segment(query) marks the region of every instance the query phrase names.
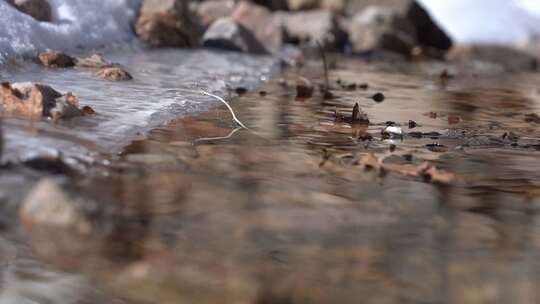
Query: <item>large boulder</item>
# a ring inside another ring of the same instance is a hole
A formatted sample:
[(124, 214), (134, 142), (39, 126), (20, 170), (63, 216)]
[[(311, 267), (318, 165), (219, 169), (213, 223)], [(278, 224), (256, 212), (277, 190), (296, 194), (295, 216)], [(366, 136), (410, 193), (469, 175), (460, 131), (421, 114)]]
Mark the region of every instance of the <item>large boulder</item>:
[(50, 117), (54, 119), (75, 117), (83, 115), (83, 111), (79, 107), (79, 102), (78, 98), (70, 93), (62, 94), (50, 87), (45, 85), (26, 82), (27, 83), (2, 83), (0, 89), (0, 104), (2, 112), (9, 114), (13, 114), (31, 118)]
[(207, 29), (212, 23), (218, 19), (231, 16), (233, 11), (235, 7), (235, 2), (232, 0), (208, 0), (200, 3), (197, 8), (197, 15), (198, 15), (202, 25)]
[(52, 22), (52, 11), (50, 6), (47, 0), (8, 0), (7, 2), (22, 12), (33, 17), (35, 19), (39, 21), (46, 22)]
[(138, 20), (135, 25), (135, 30), (140, 39), (144, 41), (153, 47), (193, 47), (197, 45), (200, 31), (199, 25), (193, 19), (186, 1), (182, 0), (144, 0), (142, 4)]
[(433, 21), (426, 10), (415, 1), (411, 0), (405, 0), (390, 6), (369, 6), (354, 16), (349, 25), (349, 29), (352, 46), (354, 51), (359, 52), (370, 50), (388, 50), (410, 55), (413, 49), (417, 46), (427, 50), (446, 51), (452, 47), (452, 42), (448, 35)]
[(221, 18), (214, 22), (204, 35), (202, 40), (203, 46), (208, 47), (241, 52), (257, 54), (266, 54), (267, 52), (263, 45), (262, 45), (252, 33), (241, 24), (235, 21), (231, 17)]
[(276, 14), (284, 28), (287, 42), (304, 46), (315, 46), (317, 42), (321, 43), (327, 50), (343, 50), (348, 42), (348, 36), (346, 32), (342, 27), (337, 16), (332, 12), (325, 10), (311, 10), (294, 13), (282, 13)]
[(280, 50), (283, 44), (284, 38), (283, 28), (279, 18), (265, 7), (244, 1), (242, 1), (236, 7), (232, 15), (233, 20), (239, 23), (251, 31), (264, 46), (267, 51), (276, 52)]

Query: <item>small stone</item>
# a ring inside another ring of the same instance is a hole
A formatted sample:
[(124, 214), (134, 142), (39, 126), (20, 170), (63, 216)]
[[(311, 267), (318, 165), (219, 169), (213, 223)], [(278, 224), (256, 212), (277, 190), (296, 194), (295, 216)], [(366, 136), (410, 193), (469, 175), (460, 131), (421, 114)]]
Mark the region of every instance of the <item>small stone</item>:
[(64, 68), (71, 67), (75, 66), (76, 59), (64, 53), (60, 52), (51, 51), (49, 52), (44, 52), (39, 54), (38, 57), (42, 65), (53, 68)]
[(373, 95), (372, 98), (374, 101), (380, 103), (378, 102), (383, 102), (385, 99), (385, 95), (381, 93), (377, 93)]
[(105, 80), (116, 81), (123, 81), (132, 80), (133, 78), (126, 70), (121, 67), (115, 66), (117, 67), (110, 67), (102, 68), (95, 74), (99, 77)]
[(235, 93), (239, 95), (242, 95), (247, 93), (247, 89), (243, 87), (238, 87), (235, 89)]
[(411, 120), (410, 119), (408, 123), (408, 127), (409, 129), (413, 129), (417, 127), (417, 123), (415, 121)]
[(297, 91), (297, 96), (295, 96), (299, 99), (306, 99), (312, 97), (312, 96), (314, 92), (314, 87), (311, 82), (307, 79), (303, 77), (300, 77), (297, 81), (296, 89)]
[(388, 138), (402, 138), (403, 136), (403, 132), (401, 128), (400, 127), (392, 126), (387, 126), (382, 132), (383, 137)]

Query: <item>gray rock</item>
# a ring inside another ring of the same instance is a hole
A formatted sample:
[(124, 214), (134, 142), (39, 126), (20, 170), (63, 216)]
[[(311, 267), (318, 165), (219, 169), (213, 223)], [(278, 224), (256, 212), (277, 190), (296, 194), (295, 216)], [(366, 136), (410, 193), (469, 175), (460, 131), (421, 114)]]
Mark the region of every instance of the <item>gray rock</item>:
[(187, 1), (179, 0), (144, 0), (140, 12), (139, 17), (135, 25), (135, 31), (141, 40), (153, 47), (193, 47), (197, 45), (200, 32), (199, 26), (188, 8)]
[(349, 24), (349, 36), (352, 46), (353, 52), (358, 53), (375, 50), (385, 50), (397, 52), (408, 56), (417, 43), (416, 31), (410, 22), (393, 9), (384, 7), (370, 6), (354, 17)]
[(35, 19), (42, 22), (52, 22), (52, 13), (51, 8), (49, 4), (46, 0), (8, 0), (7, 2), (22, 12), (33, 17)]
[(274, 14), (265, 7), (244, 1), (242, 1), (237, 6), (232, 14), (232, 18), (239, 23), (252, 32), (257, 39), (259, 41), (263, 44), (266, 50), (270, 52), (276, 52), (280, 50), (283, 45), (284, 37), (284, 33), (282, 25), (276, 14)]
[(266, 54), (267, 52), (264, 47), (251, 32), (242, 25), (231, 18), (221, 18), (214, 22), (204, 35), (202, 41), (203, 46), (208, 47), (240, 52), (258, 54)]
[(448, 36), (431, 18), (425, 9), (415, 1), (411, 0), (407, 0), (387, 6), (370, 6), (355, 15), (349, 25), (350, 36), (354, 51), (359, 52), (370, 50), (387, 50), (396, 52), (407, 55), (411, 54), (413, 49), (418, 46), (426, 50), (423, 54), (438, 54), (451, 48), (453, 43)]
[(286, 37), (286, 41), (290, 43), (299, 44), (303, 46), (315, 46), (317, 41), (324, 45), (327, 50), (343, 50), (348, 42), (347, 32), (342, 28), (338, 18), (334, 13), (324, 10), (312, 10), (293, 13), (284, 13), (276, 14), (285, 30)]

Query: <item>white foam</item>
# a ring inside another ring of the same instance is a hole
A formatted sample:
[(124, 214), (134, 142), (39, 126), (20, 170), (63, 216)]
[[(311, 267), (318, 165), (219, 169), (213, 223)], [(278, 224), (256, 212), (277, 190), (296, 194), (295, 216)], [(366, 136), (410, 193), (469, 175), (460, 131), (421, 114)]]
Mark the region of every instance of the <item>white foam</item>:
[(513, 44), (526, 42), (530, 39), (536, 37), (540, 34), (540, 1), (536, 0), (420, 0), (424, 5), (432, 14), (441, 26), (446, 29), (451, 36), (459, 43), (492, 43)]
[(49, 0), (53, 13), (53, 23), (39, 22), (31, 17), (20, 12), (4, 1), (0, 1), (0, 63), (7, 58), (18, 55), (30, 55), (47, 49), (64, 50), (79, 48), (95, 48), (105, 46), (111, 43), (128, 40), (133, 37), (132, 22), (136, 15), (136, 10), (141, 0)]

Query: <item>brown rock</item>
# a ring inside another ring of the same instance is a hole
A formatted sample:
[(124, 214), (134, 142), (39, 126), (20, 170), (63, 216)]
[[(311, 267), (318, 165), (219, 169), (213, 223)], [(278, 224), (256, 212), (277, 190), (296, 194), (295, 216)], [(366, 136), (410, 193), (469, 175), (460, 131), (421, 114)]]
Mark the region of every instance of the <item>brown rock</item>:
[(280, 21), (275, 14), (273, 14), (266, 8), (258, 5), (243, 1), (238, 4), (232, 15), (233, 20), (241, 24), (252, 32), (258, 40), (264, 45), (265, 49), (271, 52), (275, 52), (281, 49), (284, 39), (283, 29)]
[(347, 34), (343, 29), (336, 15), (330, 11), (320, 10), (312, 10), (295, 13), (281, 13), (277, 15), (285, 30), (287, 42), (298, 44), (305, 46), (315, 46), (317, 41), (324, 45), (325, 49), (330, 50), (343, 50), (348, 41)]
[(73, 67), (75, 64), (75, 58), (72, 57), (64, 53), (52, 51), (48, 52), (39, 53), (38, 57), (43, 66), (57, 68), (62, 68)]
[(141, 8), (139, 17), (135, 25), (135, 30), (140, 39), (144, 41), (153, 47), (193, 47), (197, 45), (199, 36), (200, 29), (191, 15), (187, 5), (187, 1), (179, 0), (144, 0)]
[(33, 17), (35, 19), (39, 21), (46, 22), (52, 22), (52, 15), (51, 8), (49, 4), (46, 0), (8, 0), (9, 5), (10, 4), (22, 12)]
[(307, 10), (319, 8), (320, 4), (320, 0), (288, 0), (288, 6), (291, 10), (296, 11), (303, 10)]
[(97, 71), (96, 75), (101, 78), (105, 80), (116, 81), (123, 81), (132, 80), (133, 78), (125, 69), (119, 66), (114, 66), (110, 67), (104, 67)]
[(296, 87), (297, 93), (296, 99), (304, 99), (311, 98), (313, 95), (314, 91), (314, 87), (312, 83), (306, 78), (302, 77), (300, 77), (297, 81)]
[(257, 39), (252, 32), (251, 32), (242, 25), (231, 18), (221, 18), (213, 23), (204, 35), (202, 41), (203, 46), (208, 47), (240, 52), (259, 54), (264, 54), (268, 53), (264, 47)]
[(84, 68), (102, 68), (107, 67), (112, 65), (110, 62), (106, 61), (102, 55), (100, 54), (93, 54), (89, 56), (84, 58), (75, 58), (75, 64), (77, 67)]
[(234, 0), (210, 0), (201, 2), (197, 9), (197, 14), (199, 17), (202, 25), (206, 28), (210, 26), (213, 22), (219, 19), (224, 17), (228, 17), (232, 15), (235, 5)]
[(66, 118), (83, 115), (79, 107), (79, 102), (77, 97), (68, 92), (63, 95), (52, 88), (46, 85), (30, 83), (2, 83), (0, 90), (0, 104), (4, 113), (19, 115), (32, 118), (47, 117), (52, 117), (53, 119)]

